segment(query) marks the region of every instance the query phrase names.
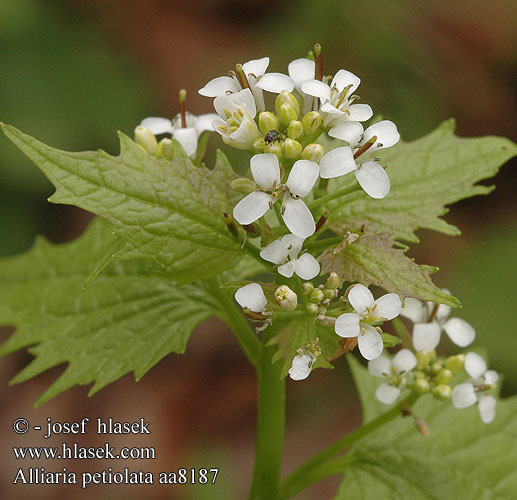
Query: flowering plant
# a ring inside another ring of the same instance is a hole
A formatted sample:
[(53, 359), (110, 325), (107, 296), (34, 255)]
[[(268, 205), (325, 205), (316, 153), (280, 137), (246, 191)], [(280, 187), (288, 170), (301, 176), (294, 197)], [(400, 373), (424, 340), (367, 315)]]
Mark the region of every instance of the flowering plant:
[[(411, 143), (402, 143), (395, 123), (374, 118), (372, 107), (358, 102), (359, 77), (344, 68), (326, 77), (320, 45), (309, 56), (289, 63), (288, 74), (268, 73), (269, 57), (238, 64), (233, 72), (209, 81), (198, 93), (212, 99), (215, 113), (195, 117), (186, 110), (186, 91), (180, 91), (179, 112), (173, 119), (148, 117), (136, 127), (134, 140), (120, 133), (121, 151), (115, 158), (104, 152), (67, 153), (50, 147), (8, 125), (1, 125), (6, 136), (41, 168), (57, 189), (49, 201), (75, 205), (98, 215), (80, 239), (58, 247), (40, 239), (28, 253), (1, 261), (0, 320), (19, 328), (0, 348), (1, 355), (30, 345), (34, 360), (13, 379), (20, 383), (61, 362), (69, 362), (66, 370), (37, 401), (39, 405), (73, 385), (93, 382), (92, 394), (131, 370), (138, 379), (169, 352), (183, 353), (193, 327), (213, 314), (228, 323), (258, 377), (258, 420), (255, 470), (250, 499), (287, 499), (328, 474), (345, 474), (337, 498), (387, 498), (390, 489), (405, 498), (416, 498), (407, 470), (416, 463), (433, 469), (441, 479), (429, 485), (431, 494), (443, 480), (442, 448), (408, 439), (408, 420), (424, 435), (444, 443), (451, 429), (496, 452), (489, 433), (472, 416), (452, 411), (477, 405), (482, 422), (497, 426), (496, 409), (498, 375), (476, 351), (443, 354), (438, 348), (442, 329), (457, 347), (468, 348), (475, 339), (475, 328), (462, 319), (448, 316), (461, 304), (449, 291), (434, 286), (429, 275), (437, 269), (416, 263), (405, 255), (406, 243), (416, 243), (415, 229), (426, 228), (452, 235), (458, 231), (441, 218), (450, 203), (490, 190), (475, 183), (490, 176), (517, 151), (514, 144), (503, 138), (458, 139), (449, 121), (424, 138)], [(346, 354), (363, 403), (364, 426), (325, 448), (280, 481), (285, 415), (285, 379), (304, 380), (317, 368), (332, 368), (333, 361)], [(226, 145), (249, 152), (249, 164), (238, 166), (238, 176), (221, 150), (212, 169), (203, 163), (209, 132), (218, 134)], [(394, 462), (386, 447), (390, 445), (403, 472), (395, 472), (410, 486), (396, 487), (363, 467), (374, 455), (381, 470), (388, 471)], [(469, 487), (485, 487), (482, 474), (475, 477), (460, 458), (450, 463), (454, 475), (470, 478)], [(516, 401), (500, 404), (504, 422)], [(368, 478), (374, 490), (362, 491), (358, 477)], [(356, 348), (369, 367), (364, 368), (350, 353)], [(497, 432), (516, 432), (515, 423), (505, 429)], [(414, 454), (402, 454), (405, 444)], [(379, 432), (390, 425), (391, 435)], [(499, 463), (511, 463), (511, 455)], [(346, 455), (334, 458), (352, 446)]]

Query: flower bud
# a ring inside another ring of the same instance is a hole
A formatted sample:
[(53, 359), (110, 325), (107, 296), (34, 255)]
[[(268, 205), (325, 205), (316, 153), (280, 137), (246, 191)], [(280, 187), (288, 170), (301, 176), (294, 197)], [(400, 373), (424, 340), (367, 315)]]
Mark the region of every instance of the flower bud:
[(267, 111), (268, 112), (261, 112), (259, 115), (259, 125), (260, 131), (264, 134), (271, 130), (277, 130), (279, 127), (279, 121), (277, 117), (271, 112)]
[(307, 145), (303, 151), (301, 157), (303, 159), (313, 161), (319, 163), (324, 153), (324, 149), (322, 145), (314, 143), (310, 143), (312, 144)]
[(333, 289), (337, 289), (339, 286), (339, 278), (336, 272), (331, 272), (327, 280), (326, 279), (325, 287), (328, 288)]
[(324, 296), (323, 292), (321, 289), (317, 288), (312, 291), (310, 296), (309, 298), (310, 302), (312, 302), (316, 304), (318, 304), (323, 300)]
[(264, 139), (264, 137), (260, 137), (256, 139), (255, 139), (252, 145), (252, 148), (256, 150), (263, 151), (266, 145), (266, 143)]
[(325, 288), (323, 289), (324, 299), (328, 299), (330, 300), (335, 298), (336, 294), (336, 289), (329, 288)]
[(302, 122), (297, 120), (293, 120), (288, 124), (287, 134), (289, 138), (297, 140), (298, 139), (303, 136), (304, 132), (304, 128)]
[(320, 113), (316, 111), (311, 111), (303, 117), (302, 121), (304, 132), (307, 136), (311, 135), (321, 126), (323, 121), (322, 117)]
[(417, 378), (425, 378), (426, 376), (425, 372), (420, 370), (414, 370), (413, 373), (414, 377)]
[(438, 374), (442, 369), (443, 367), (443, 363), (439, 361), (436, 361), (431, 364), (431, 373), (434, 375), (438, 375)]
[(282, 285), (276, 289), (275, 294), (275, 299), (277, 304), (283, 309), (290, 311), (296, 309), (297, 305), (297, 296), (295, 292), (291, 290), (287, 285)]
[(135, 141), (146, 151), (150, 154), (154, 155), (157, 149), (158, 145), (156, 138), (149, 128), (140, 125), (135, 128)]
[(417, 369), (420, 370), (426, 370), (429, 365), (431, 356), (429, 352), (427, 351), (419, 351), (416, 353), (417, 363)]
[(231, 189), (238, 192), (246, 194), (256, 191), (257, 187), (254, 181), (250, 179), (243, 177), (239, 177), (231, 181)]
[(319, 306), (318, 309), (318, 314), (323, 315), (325, 315), (327, 311), (327, 308), (323, 306)]
[(452, 372), (452, 374), (456, 374), (460, 372), (463, 368), (464, 364), (465, 356), (466, 355), (461, 354), (448, 357), (445, 363), (445, 368), (446, 368)]
[(302, 288), (305, 295), (309, 295), (313, 290), (314, 289), (314, 285), (310, 282), (305, 282), (302, 284)]
[(279, 160), (283, 158), (282, 143), (276, 141), (265, 145), (264, 150), (265, 153), (271, 153), (275, 154), (278, 158)]
[(447, 384), (451, 379), (453, 375), (452, 371), (448, 369), (444, 368), (439, 372), (436, 379), (439, 384)]
[(302, 152), (302, 148), (301, 144), (297, 141), (290, 138), (286, 138), (283, 144), (283, 154), (285, 158), (290, 159), (295, 159), (299, 158)]
[(287, 126), (292, 120), (297, 120), (298, 116), (295, 109), (286, 102), (279, 107), (278, 112), (278, 116), (281, 124)]
[[(292, 108), (296, 116), (292, 119), (297, 121), (300, 111), (299, 104), (295, 96), (290, 92), (283, 90), (277, 97), (275, 101), (275, 110), (280, 117), (280, 110), (283, 104), (287, 104), (291, 108)], [(285, 125), (289, 125), (289, 121), (285, 123)], [(282, 121), (281, 117), (279, 121)]]
[(427, 379), (423, 378), (416, 378), (412, 386), (414, 392), (418, 394), (424, 394), (430, 391), (430, 385)]
[(433, 388), (432, 393), (434, 398), (441, 401), (445, 401), (451, 398), (452, 394), (452, 390), (450, 386), (443, 384), (439, 384)]
[(314, 315), (315, 316), (319, 314), (319, 308), (317, 304), (313, 303), (307, 303), (306, 306), (306, 311), (310, 314)]
[(163, 138), (158, 144), (156, 151), (157, 158), (164, 158), (170, 161), (172, 161), (174, 157), (174, 152), (173, 143), (171, 139), (167, 138)]

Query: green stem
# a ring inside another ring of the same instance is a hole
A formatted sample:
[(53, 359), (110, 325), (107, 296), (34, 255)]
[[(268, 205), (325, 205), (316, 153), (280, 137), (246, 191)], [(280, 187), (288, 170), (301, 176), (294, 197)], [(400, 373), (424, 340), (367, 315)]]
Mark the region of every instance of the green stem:
[(254, 473), (251, 491), (249, 496), (249, 500), (276, 500), (278, 488), (284, 441), (285, 419), (285, 379), (281, 377), (281, 363), (273, 363), (273, 357), (276, 351), (275, 346), (267, 346), (271, 335), (266, 331), (263, 340), (263, 344), (257, 370), (258, 392), (258, 414)]
[(310, 242), (308, 242), (304, 245), (306, 249), (313, 251), (315, 250), (326, 249), (326, 248), (343, 242), (345, 236), (337, 236), (335, 237), (327, 238)]
[(397, 334), (401, 338), (403, 347), (409, 349), (414, 352), (416, 352), (413, 346), (412, 337), (408, 330), (402, 321), (398, 318), (391, 319), (391, 321), (394, 328)]
[(416, 400), (418, 396), (412, 394), (396, 406), (360, 428), (350, 433), (326, 448), (314, 456), (287, 476), (281, 483), (278, 494), (278, 500), (290, 498), (314, 483), (328, 476), (340, 473), (343, 470), (336, 467), (336, 463), (342, 464), (349, 458), (341, 457), (335, 461), (330, 461), (334, 456), (343, 451), (383, 425), (401, 415), (403, 409), (408, 409)]
[(326, 196), (321, 197), (314, 200), (307, 205), (311, 210), (325, 204), (326, 203), (335, 199), (346, 195), (352, 193), (361, 189), (360, 184), (353, 184), (333, 193), (331, 193)]

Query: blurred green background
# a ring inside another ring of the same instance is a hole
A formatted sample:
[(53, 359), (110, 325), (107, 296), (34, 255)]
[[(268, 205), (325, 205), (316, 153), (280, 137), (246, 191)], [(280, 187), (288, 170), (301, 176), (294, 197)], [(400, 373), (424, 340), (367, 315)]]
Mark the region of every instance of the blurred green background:
[[(405, 140), (416, 139), (450, 117), (456, 117), (459, 135), (516, 135), (517, 40), (514, 27), (517, 5), (513, 0), (436, 2), (367, 0), (363, 2), (327, 0), (280, 1), (218, 0), (165, 1), (69, 0), (0, 0), (0, 120), (14, 125), (48, 143), (66, 150), (102, 149), (117, 153), (116, 129), (129, 134), (144, 116), (173, 116), (177, 111), (178, 90), (187, 88), (189, 109), (196, 114), (211, 112), (210, 101), (196, 92), (209, 79), (226, 73), (237, 62), (270, 55), (272, 71), (286, 72), (288, 61), (305, 55), (316, 40), (324, 46), (325, 74), (344, 67), (361, 76), (360, 96), (379, 114), (396, 122)], [(255, 401), (254, 376), (227, 330), (215, 320), (196, 329), (185, 356), (168, 356), (137, 385), (129, 375), (88, 401), (85, 388), (75, 388), (37, 411), (30, 409), (37, 393), (59, 372), (59, 368), (19, 387), (8, 388), (7, 383), (29, 358), (20, 352), (0, 361), (2, 406), (9, 409), (1, 419), (0, 435), (7, 439), (9, 416), (25, 412), (38, 416), (98, 416), (101, 411), (123, 418), (140, 408), (156, 423), (160, 455), (156, 470), (172, 470), (179, 467), (219, 466), (222, 470), (216, 488), (145, 489), (147, 498), (191, 499), (242, 498), (252, 471)], [(491, 196), (464, 201), (453, 207), (446, 219), (463, 230), (463, 237), (456, 238), (420, 231), (421, 243), (408, 252), (420, 262), (440, 266), (435, 283), (449, 287), (464, 303), (459, 315), (471, 322), (478, 332), (477, 344), (487, 346), (493, 368), (505, 374), (504, 394), (517, 391), (516, 332), (513, 323), (517, 300), (514, 288), (517, 281), (517, 207), (515, 195), (515, 169), (507, 165), (495, 180), (498, 188)], [(53, 241), (67, 241), (81, 233), (90, 218), (84, 212), (70, 207), (49, 205), (45, 199), (54, 191), (43, 175), (2, 136), (0, 140), (0, 255), (9, 255), (29, 249), (36, 234), (44, 234)], [(286, 470), (359, 423), (360, 411), (344, 362), (339, 360), (333, 372), (315, 372), (306, 383), (289, 384), (289, 395)], [(143, 489), (104, 489), (100, 487), (85, 492), (84, 498), (141, 498)], [(296, 498), (331, 498), (338, 480), (330, 479)], [(0, 497), (14, 499), (20, 491), (6, 487), (14, 466), (0, 471)], [(35, 487), (30, 494), (36, 499), (55, 498), (56, 489)], [(3, 449), (0, 456), (12, 464), (12, 457)], [(218, 137), (210, 138), (212, 149), (219, 145)]]

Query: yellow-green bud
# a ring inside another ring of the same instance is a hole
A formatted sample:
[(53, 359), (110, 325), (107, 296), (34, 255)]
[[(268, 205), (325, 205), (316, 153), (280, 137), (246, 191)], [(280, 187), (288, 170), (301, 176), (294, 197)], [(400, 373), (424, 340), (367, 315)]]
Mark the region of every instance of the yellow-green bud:
[(414, 377), (417, 378), (425, 378), (426, 376), (425, 372), (420, 370), (414, 370), (413, 373)]
[(443, 384), (439, 384), (433, 388), (432, 393), (434, 398), (441, 401), (445, 401), (451, 398), (452, 394), (452, 390), (450, 386)]
[(287, 134), (289, 138), (297, 140), (298, 139), (303, 136), (304, 132), (304, 128), (302, 122), (297, 120), (293, 120), (288, 124)]
[(426, 370), (429, 365), (431, 358), (430, 353), (427, 351), (419, 351), (416, 353), (417, 363), (417, 369), (420, 370)]
[(436, 361), (432, 363), (431, 368), (431, 373), (434, 375), (438, 375), (438, 373), (442, 370), (443, 366), (443, 363), (440, 361)]
[(151, 130), (146, 127), (140, 125), (135, 128), (135, 141), (146, 151), (153, 156), (155, 154), (158, 146), (158, 143), (154, 135)]
[(319, 312), (319, 308), (317, 304), (313, 303), (307, 303), (305, 307), (307, 312), (313, 315), (317, 315)]
[(449, 370), (454, 374), (458, 373), (462, 370), (464, 365), (465, 355), (461, 354), (458, 355), (452, 356), (450, 356), (445, 362), (445, 367)]
[(452, 371), (448, 369), (444, 368), (439, 372), (436, 379), (439, 384), (447, 384), (451, 379), (453, 375)]
[(326, 281), (325, 286), (327, 288), (333, 289), (337, 289), (339, 286), (339, 278), (336, 272), (331, 272), (329, 276)]
[(320, 113), (316, 111), (311, 111), (303, 117), (302, 121), (304, 132), (307, 136), (311, 135), (321, 126), (323, 121), (322, 117)]
[(253, 148), (256, 150), (264, 150), (266, 143), (263, 136), (259, 138), (257, 138), (253, 143)]
[[(296, 117), (292, 119), (297, 121), (300, 111), (299, 104), (295, 96), (290, 92), (283, 90), (277, 97), (275, 101), (275, 110), (280, 117), (280, 110), (282, 105), (286, 104), (292, 108), (296, 115)], [(289, 125), (288, 121), (285, 125)]]
[(327, 310), (327, 308), (323, 306), (319, 306), (318, 311), (319, 314), (324, 315), (326, 314)]
[(278, 158), (278, 159), (282, 159), (283, 155), (282, 144), (279, 142), (277, 142), (276, 141), (269, 144), (266, 144), (264, 148), (264, 152), (267, 153), (271, 153), (275, 154)]
[(322, 289), (316, 288), (311, 293), (309, 300), (314, 303), (317, 304), (318, 304), (323, 300), (324, 296)]
[(239, 177), (231, 181), (231, 186), (232, 190), (242, 193), (247, 194), (256, 191), (257, 187), (254, 181), (250, 179), (243, 177)]
[(305, 282), (302, 284), (302, 288), (305, 295), (309, 295), (314, 289), (314, 285), (310, 282)]
[(292, 120), (297, 120), (298, 116), (294, 108), (288, 104), (284, 103), (279, 107), (278, 111), (278, 115), (281, 125), (287, 126)]
[(328, 288), (324, 288), (323, 290), (324, 298), (327, 299), (331, 299), (335, 298), (336, 294), (336, 290), (334, 289)]
[(297, 141), (290, 138), (286, 138), (283, 144), (283, 153), (285, 158), (290, 159), (295, 159), (299, 158), (302, 152), (302, 148), (301, 144)]
[(264, 134), (271, 130), (277, 130), (279, 127), (279, 121), (277, 117), (271, 112), (267, 111), (268, 112), (261, 112), (259, 115), (259, 125), (260, 131)]
[(417, 378), (414, 382), (412, 387), (414, 392), (418, 394), (424, 394), (430, 391), (430, 385), (428, 381), (424, 378)]
[(275, 299), (277, 304), (283, 309), (290, 311), (296, 309), (297, 305), (297, 294), (286, 285), (282, 285), (276, 289), (275, 294)]
[(303, 159), (313, 161), (317, 163), (320, 161), (324, 153), (324, 149), (322, 145), (314, 143), (310, 143), (312, 144), (307, 145), (303, 151), (301, 157)]
[(163, 138), (158, 144), (156, 151), (157, 158), (164, 158), (170, 161), (172, 161), (174, 157), (174, 152), (173, 143), (171, 139), (167, 138)]

